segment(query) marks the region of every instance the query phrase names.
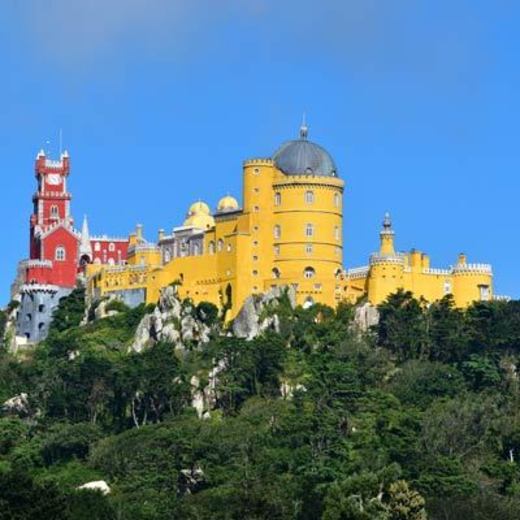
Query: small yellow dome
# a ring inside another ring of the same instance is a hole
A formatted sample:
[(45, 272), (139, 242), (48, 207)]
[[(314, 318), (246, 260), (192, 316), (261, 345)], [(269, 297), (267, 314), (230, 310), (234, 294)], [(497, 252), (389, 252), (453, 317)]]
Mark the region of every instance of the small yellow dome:
[(194, 227), (200, 229), (209, 229), (215, 226), (214, 218), (210, 215), (199, 213), (197, 214), (193, 214), (188, 216), (183, 225), (189, 227)]
[(196, 215), (210, 215), (210, 210), (209, 206), (205, 203), (201, 201), (200, 201), (193, 203), (190, 207), (188, 213), (189, 216)]
[(217, 206), (217, 211), (220, 212), (234, 211), (239, 209), (239, 206), (238, 201), (233, 197), (228, 195), (220, 199)]

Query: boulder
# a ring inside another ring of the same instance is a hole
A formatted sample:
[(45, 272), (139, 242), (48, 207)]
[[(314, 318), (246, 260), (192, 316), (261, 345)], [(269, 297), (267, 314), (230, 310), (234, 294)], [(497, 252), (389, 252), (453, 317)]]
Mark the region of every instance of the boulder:
[(136, 330), (133, 343), (128, 350), (139, 353), (145, 349), (150, 344), (151, 336), (150, 332), (152, 328), (152, 315), (145, 315), (140, 322)]
[(181, 313), (181, 303), (177, 296), (176, 288), (173, 286), (167, 286), (161, 290), (158, 308), (161, 313), (165, 313), (172, 317), (180, 319)]
[(136, 352), (140, 352), (145, 348), (161, 341), (166, 341), (174, 344), (176, 350), (183, 351), (185, 342), (195, 342), (199, 345), (209, 342), (211, 329), (207, 325), (193, 317), (193, 307), (189, 304), (181, 303), (173, 286), (169, 286), (162, 289), (158, 305), (154, 309), (152, 313), (144, 316), (137, 328), (134, 341), (129, 350)]
[(180, 487), (179, 491), (182, 493), (190, 494), (196, 490), (205, 479), (204, 471), (199, 467), (193, 467), (195, 468), (181, 469), (180, 472)]
[[(275, 310), (281, 298), (286, 294), (293, 309), (296, 304), (296, 293), (293, 285), (288, 287), (277, 287), (264, 294), (252, 295), (247, 298), (233, 322), (232, 330), (236, 337), (249, 340), (253, 339), (265, 331), (269, 329), (279, 332), (280, 320)], [(273, 312), (266, 313), (267, 308), (273, 309)]]
[(376, 307), (368, 303), (359, 306), (355, 309), (354, 322), (360, 330), (364, 332), (369, 330), (371, 327), (376, 326), (379, 322), (379, 312)]
[(96, 320), (102, 319), (108, 317), (118, 314), (118, 311), (114, 310), (106, 310), (109, 303), (115, 300), (120, 300), (120, 298), (114, 295), (110, 295), (109, 297), (101, 300), (98, 304), (94, 311), (94, 315)]
[(16, 415), (20, 417), (27, 417), (31, 415), (31, 408), (29, 402), (28, 393), (21, 393), (6, 400), (2, 405), (2, 410), (5, 414), (10, 415)]
[(81, 490), (85, 489), (88, 490), (98, 491), (102, 493), (104, 495), (108, 495), (111, 491), (111, 490), (107, 483), (103, 480), (98, 480), (100, 481), (93, 481), (89, 482), (77, 487), (76, 489)]

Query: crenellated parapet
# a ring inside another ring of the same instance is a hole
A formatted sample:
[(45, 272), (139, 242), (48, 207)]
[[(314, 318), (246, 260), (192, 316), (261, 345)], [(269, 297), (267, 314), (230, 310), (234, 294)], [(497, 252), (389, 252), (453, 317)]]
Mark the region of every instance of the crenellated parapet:
[(272, 159), (268, 158), (249, 158), (251, 159), (244, 160), (243, 163), (243, 167), (254, 166), (273, 166), (274, 162)]
[(452, 271), (454, 275), (472, 275), (470, 274), (486, 275), (493, 276), (491, 264), (479, 263), (464, 263), (462, 264), (458, 264), (453, 267)]

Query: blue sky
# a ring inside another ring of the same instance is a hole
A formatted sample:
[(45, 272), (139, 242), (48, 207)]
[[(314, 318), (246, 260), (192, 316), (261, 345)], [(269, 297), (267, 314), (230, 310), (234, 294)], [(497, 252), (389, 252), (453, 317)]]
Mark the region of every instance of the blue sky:
[(242, 159), (270, 156), (282, 141), (296, 136), (302, 113), (306, 111), (311, 138), (330, 150), (346, 183), (344, 239), (346, 267), (365, 265), (369, 253), (378, 247), (378, 232), (384, 211), (392, 212), (399, 249), (417, 248), (431, 253), (433, 267), (449, 266), (462, 250), (472, 261), (490, 262), (494, 266), (496, 292), (520, 298), (518, 223), (520, 155), (519, 149), (520, 81), (520, 5), (514, 1), (301, 0), (2, 0), (0, 7), (0, 115), (1, 193), (0, 216), (3, 226), (0, 278), (0, 301), (7, 302), (17, 261), (28, 254), (28, 224), (34, 187), (33, 160), (41, 146), (57, 152), (60, 127), (73, 164), (70, 185), (77, 225), (87, 212), (92, 232), (126, 235), (137, 222), (143, 222), (147, 236), (154, 239), (158, 229), (180, 224), (190, 203), (200, 198), (213, 205), (227, 192), (240, 196)]

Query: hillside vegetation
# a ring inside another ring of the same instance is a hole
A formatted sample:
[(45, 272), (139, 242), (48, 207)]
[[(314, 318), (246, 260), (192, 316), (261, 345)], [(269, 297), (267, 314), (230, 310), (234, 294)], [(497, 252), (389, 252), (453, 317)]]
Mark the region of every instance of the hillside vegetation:
[[(449, 297), (429, 306), (404, 292), (395, 293), (379, 308), (380, 320), (373, 330), (363, 331), (354, 322), (355, 307), (343, 304), (336, 310), (320, 306), (294, 309), (283, 299), (265, 313), (277, 313), (276, 331), (271, 327), (250, 341), (237, 338), (224, 328), (211, 304), (184, 307), (209, 326), (209, 342), (188, 341), (182, 349), (163, 339), (137, 353), (129, 349), (140, 320), (153, 309), (146, 306), (130, 310), (118, 302), (109, 303), (113, 315), (81, 323), (85, 313), (81, 289), (60, 303), (48, 339), (31, 352), (11, 355), (4, 346), (0, 356), (0, 403), (27, 393), (20, 407), (5, 407), (0, 422), (0, 519), (144, 519), (395, 520), (510, 520), (518, 518), (520, 507), (520, 396), (518, 366), (520, 354), (520, 301), (477, 303), (464, 311), (455, 308)], [(76, 489), (83, 483), (106, 480), (110, 494)], [(199, 414), (192, 405), (197, 392), (206, 396), (205, 412)], [(0, 329), (5, 327), (5, 316), (0, 316)]]

